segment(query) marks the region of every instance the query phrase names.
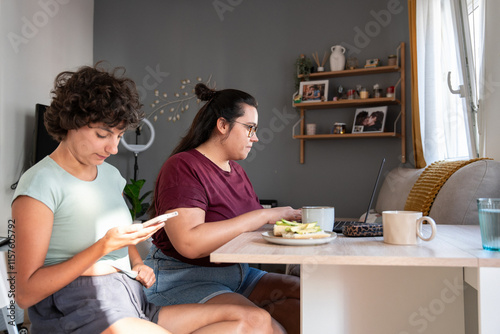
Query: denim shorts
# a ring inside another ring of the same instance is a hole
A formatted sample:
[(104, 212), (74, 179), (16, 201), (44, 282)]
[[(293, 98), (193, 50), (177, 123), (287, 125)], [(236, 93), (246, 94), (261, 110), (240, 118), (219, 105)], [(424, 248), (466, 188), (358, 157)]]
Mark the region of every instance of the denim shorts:
[(266, 272), (249, 266), (248, 264), (236, 264), (225, 267), (206, 267), (188, 264), (163, 254), (163, 252), (153, 245), (144, 263), (152, 268), (156, 276), (156, 281), (154, 285), (145, 291), (148, 300), (154, 304), (164, 306), (191, 303), (204, 303), (210, 299), (220, 294), (233, 292), (248, 297), (253, 290), (260, 279)]
[(109, 275), (97, 276), (81, 276), (65, 287), (31, 307), (28, 310), (31, 326), (30, 334), (47, 334), (72, 333), (77, 334), (100, 333), (120, 319), (129, 317), (145, 319), (157, 323), (160, 307), (147, 302), (140, 282), (134, 280), (122, 273), (114, 273)]

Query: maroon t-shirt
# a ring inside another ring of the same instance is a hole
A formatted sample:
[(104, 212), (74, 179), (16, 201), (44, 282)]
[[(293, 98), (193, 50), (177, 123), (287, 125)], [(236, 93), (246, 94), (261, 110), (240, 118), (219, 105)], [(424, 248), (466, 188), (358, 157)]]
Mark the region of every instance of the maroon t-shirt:
[[(155, 206), (157, 214), (161, 214), (169, 210), (180, 208), (200, 208), (205, 211), (205, 223), (230, 219), (250, 211), (262, 208), (248, 176), (240, 165), (234, 161), (230, 161), (231, 172), (223, 170), (199, 152), (194, 149), (189, 151), (179, 153), (169, 158), (162, 167), (157, 179), (155, 189)], [(174, 249), (164, 229), (160, 229), (153, 237), (153, 243), (167, 255), (187, 263), (205, 266), (218, 266), (209, 261), (209, 257), (194, 259), (185, 258)]]

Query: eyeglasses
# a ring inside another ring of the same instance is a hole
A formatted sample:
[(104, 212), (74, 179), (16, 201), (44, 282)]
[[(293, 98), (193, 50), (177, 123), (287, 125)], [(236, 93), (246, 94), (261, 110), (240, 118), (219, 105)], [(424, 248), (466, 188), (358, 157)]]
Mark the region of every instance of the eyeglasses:
[(250, 138), (257, 132), (258, 126), (256, 125), (251, 125), (243, 123), (236, 121), (232, 121), (234, 122), (242, 125), (248, 128), (249, 132), (248, 133), (248, 138)]

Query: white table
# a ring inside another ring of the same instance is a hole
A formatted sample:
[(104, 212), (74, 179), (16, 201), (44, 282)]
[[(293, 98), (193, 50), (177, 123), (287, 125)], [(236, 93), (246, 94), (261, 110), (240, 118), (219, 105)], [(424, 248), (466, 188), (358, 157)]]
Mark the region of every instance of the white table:
[[(365, 238), (348, 238), (341, 235), (328, 244), (312, 246), (285, 246), (268, 243), (261, 236), (262, 231), (244, 233), (211, 254), (211, 262), (301, 264), (301, 319), (302, 333), (385, 333), (465, 333), (464, 321), (471, 316), (479, 321), (477, 332), (483, 334), (500, 333), (500, 319), (497, 315), (500, 304), (500, 253), (482, 250), (479, 226), (439, 225), (436, 238), (430, 242), (424, 242), (417, 246), (400, 246), (383, 244), (383, 237)], [(464, 281), (477, 290), (478, 315), (465, 314), (468, 308), (464, 303)]]

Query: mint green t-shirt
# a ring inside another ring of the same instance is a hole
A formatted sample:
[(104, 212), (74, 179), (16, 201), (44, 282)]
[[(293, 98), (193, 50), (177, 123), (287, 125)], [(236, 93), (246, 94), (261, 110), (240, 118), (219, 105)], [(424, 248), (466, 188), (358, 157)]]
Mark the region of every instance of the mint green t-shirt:
[[(54, 214), (53, 227), (49, 246), (44, 264), (46, 266), (64, 262), (93, 244), (105, 235), (108, 230), (117, 226), (128, 225), (132, 223), (131, 215), (122, 194), (126, 182), (117, 169), (107, 163), (97, 166), (98, 171), (96, 179), (92, 181), (83, 181), (68, 173), (53, 160), (47, 156), (23, 174), (16, 189), (13, 200), (22, 195), (31, 197), (45, 204)], [(98, 261), (106, 262), (127, 273), (131, 270), (127, 247), (108, 253)]]

